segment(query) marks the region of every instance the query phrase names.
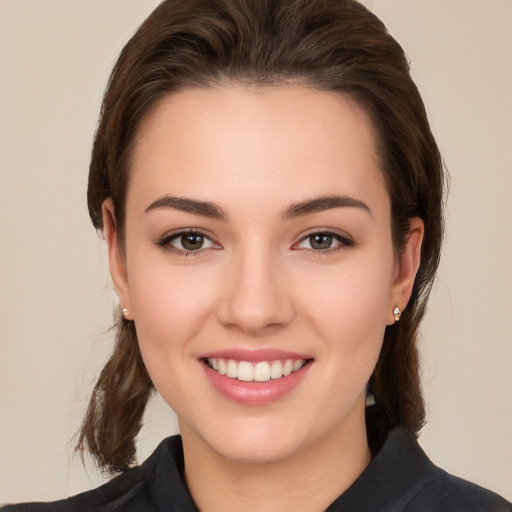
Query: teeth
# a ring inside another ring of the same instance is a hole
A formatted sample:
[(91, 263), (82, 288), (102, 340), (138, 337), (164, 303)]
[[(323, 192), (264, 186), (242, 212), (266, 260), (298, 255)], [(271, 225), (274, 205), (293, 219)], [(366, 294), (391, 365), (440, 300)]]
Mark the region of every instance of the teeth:
[(278, 361), (273, 361), (270, 366), (270, 376), (272, 379), (276, 379), (282, 377), (283, 375), (283, 366), (281, 362), (282, 361), (276, 360)]
[(253, 368), (253, 364), (249, 362), (242, 361), (238, 363), (238, 371), (237, 376), (239, 381), (245, 381), (249, 382), (253, 380), (254, 369)]
[(270, 366), (268, 362), (258, 362), (254, 367), (253, 376), (253, 380), (260, 382), (264, 382), (270, 380), (271, 376), (270, 371)]
[(236, 361), (231, 359), (227, 361), (226, 372), (226, 376), (232, 378), (237, 378), (238, 376), (238, 365)]
[(303, 365), (304, 364), (303, 361), (299, 360), (295, 360), (293, 364), (293, 369), (292, 371), (294, 372), (300, 369)]
[(283, 366), (283, 375), (286, 376), (290, 375), (292, 373), (294, 364), (292, 360), (286, 360), (285, 364)]
[(271, 379), (278, 379), (289, 375), (294, 372), (300, 370), (306, 361), (302, 359), (298, 360), (289, 359), (285, 360), (263, 361), (255, 363), (244, 361), (238, 361), (231, 359), (226, 360), (221, 358), (207, 358), (208, 363), (215, 371), (230, 378), (248, 382), (254, 381), (259, 382), (265, 382)]

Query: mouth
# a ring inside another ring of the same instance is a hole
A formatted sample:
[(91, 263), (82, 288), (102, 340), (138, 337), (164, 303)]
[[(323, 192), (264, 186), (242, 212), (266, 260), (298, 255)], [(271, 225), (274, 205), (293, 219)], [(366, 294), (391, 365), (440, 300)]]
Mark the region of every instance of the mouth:
[(312, 359), (289, 359), (267, 360), (253, 362), (240, 360), (222, 358), (218, 357), (207, 357), (202, 359), (205, 365), (219, 374), (234, 380), (245, 382), (265, 382), (282, 379), (300, 370), (306, 365), (312, 361)]
[(200, 356), (199, 361), (204, 370), (207, 379), (215, 390), (228, 399), (249, 406), (267, 405), (281, 400), (290, 395), (306, 379), (315, 360), (308, 355), (272, 348), (264, 348), (256, 350), (248, 350), (241, 348), (220, 350)]

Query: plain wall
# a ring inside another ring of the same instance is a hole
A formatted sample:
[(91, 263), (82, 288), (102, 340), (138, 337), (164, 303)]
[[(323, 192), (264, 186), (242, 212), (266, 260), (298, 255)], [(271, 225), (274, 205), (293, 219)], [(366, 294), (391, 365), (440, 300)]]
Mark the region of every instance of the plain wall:
[[(73, 436), (79, 426), (92, 386), (111, 348), (112, 334), (108, 332), (115, 303), (106, 265), (106, 248), (89, 223), (85, 201), (89, 154), (102, 94), (113, 60), (136, 27), (158, 3), (153, 0), (0, 0), (0, 224), (1, 228), (0, 275), (0, 320), (2, 331), (0, 358), (0, 502), (56, 499), (91, 488), (103, 480), (91, 466), (86, 473), (78, 457), (72, 458)], [(367, 0), (409, 54), (413, 73), (429, 111), (431, 122), (452, 178), (447, 214), (447, 234), (442, 264), (423, 331), (424, 384), (429, 420), (419, 440), (434, 461), (448, 470), (512, 498), (512, 379), (510, 369), (512, 358), (512, 97), (512, 1), (500, 0)], [(177, 431), (175, 417), (157, 396), (150, 404), (139, 444), (139, 461), (145, 458), (162, 438)]]

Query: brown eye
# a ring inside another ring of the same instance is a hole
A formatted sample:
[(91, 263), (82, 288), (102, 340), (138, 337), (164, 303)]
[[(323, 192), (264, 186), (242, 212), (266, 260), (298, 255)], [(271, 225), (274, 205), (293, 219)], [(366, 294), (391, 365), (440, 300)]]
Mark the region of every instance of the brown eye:
[(325, 234), (321, 234), (316, 234), (309, 236), (309, 243), (312, 249), (317, 250), (324, 250), (328, 249), (332, 246), (333, 242), (333, 235)]
[(297, 244), (296, 248), (301, 249), (305, 249), (310, 251), (325, 252), (335, 251), (337, 249), (341, 249), (352, 245), (353, 243), (350, 239), (337, 233), (325, 232), (316, 232), (305, 237)]
[(179, 237), (180, 243), (183, 249), (189, 251), (199, 250), (199, 249), (203, 248), (205, 237), (199, 234), (184, 234)]
[(169, 236), (167, 236), (160, 240), (157, 244), (164, 249), (170, 250), (179, 253), (199, 253), (203, 250), (213, 248), (219, 248), (219, 246), (212, 241), (210, 237), (200, 232), (190, 231), (182, 231)]

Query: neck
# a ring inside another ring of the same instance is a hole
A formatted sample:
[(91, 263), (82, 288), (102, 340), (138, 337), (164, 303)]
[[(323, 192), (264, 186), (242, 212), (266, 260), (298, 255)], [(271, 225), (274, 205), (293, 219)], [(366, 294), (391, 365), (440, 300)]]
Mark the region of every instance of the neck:
[(186, 482), (194, 500), (200, 512), (231, 512), (243, 510), (247, 512), (294, 510), (313, 511), (324, 510), (355, 481), (371, 461), (363, 415), (359, 428), (341, 428), (282, 460), (257, 464), (235, 461), (226, 458), (214, 451), (191, 431), (182, 427), (182, 435), (184, 447)]

